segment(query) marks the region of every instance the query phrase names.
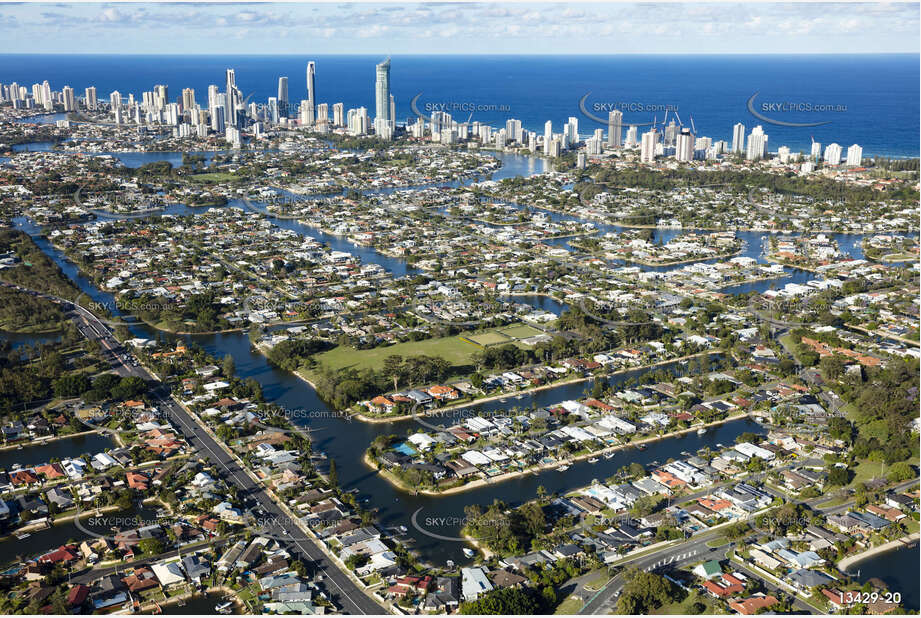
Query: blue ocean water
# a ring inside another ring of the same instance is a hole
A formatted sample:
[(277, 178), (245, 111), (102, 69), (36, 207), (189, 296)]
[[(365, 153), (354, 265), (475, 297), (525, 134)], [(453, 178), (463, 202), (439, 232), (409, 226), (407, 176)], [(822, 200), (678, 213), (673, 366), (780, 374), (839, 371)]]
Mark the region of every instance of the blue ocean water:
[[(687, 126), (692, 119), (698, 134), (731, 141), (733, 124), (743, 122), (748, 130), (761, 123), (769, 137), (769, 151), (786, 144), (794, 151), (809, 151), (812, 138), (822, 143), (861, 144), (865, 155), (919, 156), (919, 56), (910, 54), (887, 55), (815, 55), (479, 56), (393, 56), (390, 85), (396, 101), (398, 121), (415, 118), (409, 102), (418, 94), (417, 109), (426, 115), (439, 104), (447, 104), (455, 120), (473, 119), (501, 127), (507, 118), (519, 118), (526, 129), (543, 131), (544, 122), (551, 119), (557, 132), (569, 117), (577, 117), (582, 136), (602, 126), (581, 113), (579, 101), (590, 92), (584, 106), (595, 116), (607, 118), (607, 106), (616, 105), (624, 111), (624, 124), (661, 121), (667, 109), (675, 110)], [(374, 66), (382, 56), (196, 56), (0, 55), (0, 82), (30, 85), (48, 78), (54, 90), (70, 84), (80, 96), (86, 86), (96, 85), (101, 99), (114, 90), (137, 95), (159, 83), (168, 84), (170, 99), (177, 100), (183, 87), (194, 87), (198, 103), (206, 103), (208, 84), (223, 86), (225, 68), (235, 68), (238, 88), (253, 101), (263, 102), (276, 94), (278, 76), (288, 76), (291, 102), (306, 98), (306, 61), (316, 61), (317, 102), (343, 102), (346, 108), (364, 106), (374, 115)], [(746, 104), (756, 92), (755, 111), (776, 120), (804, 123), (829, 122), (821, 127), (793, 127), (768, 124), (752, 115)], [(787, 108), (770, 107), (780, 103), (788, 104)]]

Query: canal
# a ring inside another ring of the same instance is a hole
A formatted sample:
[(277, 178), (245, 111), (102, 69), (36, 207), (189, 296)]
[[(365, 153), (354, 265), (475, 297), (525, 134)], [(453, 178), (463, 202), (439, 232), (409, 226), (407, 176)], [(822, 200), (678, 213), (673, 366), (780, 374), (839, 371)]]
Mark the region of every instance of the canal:
[(921, 574), (919, 567), (921, 563), (921, 548), (916, 541), (913, 547), (904, 547), (876, 555), (852, 565), (849, 570), (849, 574), (859, 582), (864, 583), (873, 578), (881, 579), (888, 587), (889, 591), (893, 593), (897, 592), (901, 594), (903, 608), (911, 613), (917, 614), (921, 606), (921, 599), (919, 599), (919, 581)]
[[(421, 509), (419, 522), (439, 521), (438, 527), (428, 531), (443, 536), (456, 536), (463, 524), (464, 507), (471, 504), (488, 504), (498, 499), (512, 505), (533, 498), (541, 485), (549, 494), (567, 491), (590, 484), (594, 479), (603, 480), (628, 463), (637, 462), (645, 465), (694, 452), (704, 447), (717, 448), (718, 444), (730, 445), (742, 432), (763, 432), (762, 427), (748, 419), (735, 420), (714, 428), (702, 435), (691, 433), (649, 444), (647, 450), (630, 449), (617, 452), (612, 458), (575, 463), (564, 473), (551, 469), (448, 496), (413, 496), (397, 490), (361, 462), (361, 455), (375, 437), (390, 434), (405, 435), (422, 429), (415, 421), (369, 424), (349, 420), (329, 408), (309, 385), (290, 373), (271, 367), (264, 356), (252, 350), (246, 333), (226, 333), (188, 337), (218, 359), (230, 354), (234, 359), (237, 372), (242, 378), (254, 378), (261, 384), (266, 399), (286, 409), (316, 411), (306, 423), (311, 432), (315, 452), (324, 452), (336, 461), (340, 486), (346, 490), (355, 490), (365, 507), (375, 507), (382, 526), (405, 526), (408, 530), (408, 541), (424, 561), (437, 564), (449, 559), (463, 564), (462, 544), (437, 540), (415, 529), (409, 518)], [(357, 246), (343, 239), (324, 234), (294, 221), (275, 219), (277, 224), (359, 255), (363, 260), (379, 264), (397, 277), (412, 272), (402, 260), (386, 257), (369, 248)], [(592, 384), (585, 382), (541, 391), (507, 403), (495, 401), (477, 407), (486, 410), (516, 407), (523, 410), (581, 397)], [(99, 290), (41, 236), (33, 223), (19, 218), (16, 224), (31, 234), (37, 243), (91, 299), (115, 306), (110, 295)], [(761, 234), (738, 232), (746, 242), (745, 253), (761, 262)], [(539, 173), (547, 162), (508, 159), (507, 154), (502, 161), (510, 160), (518, 167), (515, 175)], [(534, 297), (534, 306), (560, 310), (559, 302)], [(158, 334), (143, 325), (132, 325), (131, 329), (137, 336), (154, 337)], [(611, 377), (612, 382), (621, 383), (640, 376), (643, 371)], [(655, 230), (663, 242), (683, 231), (678, 230)], [(813, 278), (809, 273), (794, 271), (791, 276)], [(858, 236), (850, 247), (860, 247)], [(458, 410), (458, 416), (470, 413)]]

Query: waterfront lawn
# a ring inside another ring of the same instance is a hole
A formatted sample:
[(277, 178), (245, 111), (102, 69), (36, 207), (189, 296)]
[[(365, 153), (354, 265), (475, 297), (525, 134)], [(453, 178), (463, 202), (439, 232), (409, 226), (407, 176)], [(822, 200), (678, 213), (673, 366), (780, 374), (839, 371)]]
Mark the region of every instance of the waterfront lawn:
[(386, 358), (392, 355), (407, 357), (423, 355), (438, 357), (447, 361), (457, 368), (457, 375), (467, 375), (470, 364), (471, 356), (478, 348), (456, 336), (414, 341), (370, 349), (360, 350), (347, 346), (338, 346), (330, 350), (314, 355), (314, 359), (321, 365), (336, 370), (347, 368), (363, 369), (368, 368), (378, 370), (382, 369)]

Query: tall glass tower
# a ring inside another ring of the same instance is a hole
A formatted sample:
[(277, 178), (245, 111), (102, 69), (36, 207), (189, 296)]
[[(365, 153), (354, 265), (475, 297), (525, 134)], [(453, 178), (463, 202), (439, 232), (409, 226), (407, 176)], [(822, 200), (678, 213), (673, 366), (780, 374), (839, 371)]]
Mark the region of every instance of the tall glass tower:
[(390, 58), (387, 59), (376, 66), (375, 99), (376, 97), (376, 119), (381, 119), (389, 121), (395, 120), (390, 117)]

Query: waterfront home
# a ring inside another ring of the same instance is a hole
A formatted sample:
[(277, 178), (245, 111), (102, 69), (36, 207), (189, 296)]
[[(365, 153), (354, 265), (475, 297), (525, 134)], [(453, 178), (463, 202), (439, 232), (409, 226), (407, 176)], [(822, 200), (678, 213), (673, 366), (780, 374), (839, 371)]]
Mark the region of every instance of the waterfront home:
[(784, 578), (792, 585), (802, 591), (806, 591), (819, 586), (826, 586), (837, 580), (832, 577), (820, 571), (805, 569), (800, 569), (789, 574)]
[(180, 559), (177, 557), (166, 561), (155, 563), (150, 566), (164, 590), (165, 589), (185, 583), (185, 576), (180, 565)]

